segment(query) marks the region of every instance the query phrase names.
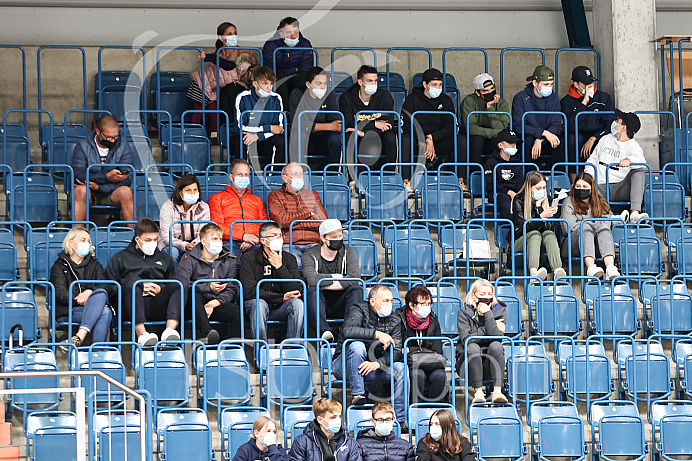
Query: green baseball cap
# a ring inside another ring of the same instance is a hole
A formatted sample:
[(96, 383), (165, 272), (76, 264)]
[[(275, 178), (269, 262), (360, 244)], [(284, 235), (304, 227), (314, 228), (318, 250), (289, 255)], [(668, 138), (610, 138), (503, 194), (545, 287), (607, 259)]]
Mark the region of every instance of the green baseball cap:
[(532, 75), (526, 78), (527, 82), (532, 80), (541, 81), (554, 81), (554, 71), (547, 66), (541, 65), (535, 68)]

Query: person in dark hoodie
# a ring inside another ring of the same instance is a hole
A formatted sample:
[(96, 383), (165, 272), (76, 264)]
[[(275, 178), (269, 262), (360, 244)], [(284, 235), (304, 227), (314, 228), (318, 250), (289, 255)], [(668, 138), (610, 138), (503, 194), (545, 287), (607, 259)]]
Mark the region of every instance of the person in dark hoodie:
[[(493, 140), (495, 150), (486, 162), (484, 170), (486, 189), (486, 197), (494, 199), (497, 214), (497, 218), (512, 219), (512, 212), (511, 203), (513, 198), (523, 185), (524, 179), (522, 166), (511, 165), (516, 157), (521, 140), (513, 130), (503, 129)], [(498, 164), (502, 164), (499, 168), (495, 169)]]
[(74, 149), (71, 165), (73, 169), (75, 181), (74, 194), (74, 220), (79, 221), (86, 221), (87, 197), (89, 192), (89, 205), (114, 205), (120, 207), (123, 219), (127, 221), (134, 221), (134, 213), (133, 196), (131, 187), (133, 178), (131, 170), (114, 167), (93, 168), (89, 169), (89, 184), (86, 184), (86, 174), (89, 166), (103, 163), (110, 164), (132, 165), (134, 160), (129, 143), (120, 136), (118, 121), (111, 115), (104, 115), (97, 120), (95, 129), (88, 136), (77, 143)]
[[(537, 163), (539, 158), (541, 159), (542, 169), (549, 169), (550, 164), (566, 161), (561, 144), (561, 137), (563, 133), (563, 120), (559, 112), (561, 112), (560, 99), (553, 91), (554, 79), (554, 71), (546, 66), (537, 66), (531, 76), (527, 77), (528, 83), (524, 90), (514, 96), (512, 106), (512, 117), (514, 128), (524, 140), (524, 161), (531, 159)], [(522, 133), (522, 116), (528, 111), (536, 111), (557, 112), (552, 114), (531, 114), (526, 116), (525, 125)]]
[[(598, 112), (615, 111), (615, 105), (608, 93), (596, 90), (595, 82), (599, 79), (594, 77), (590, 69), (585, 66), (578, 66), (573, 69), (572, 78), (573, 83), (569, 88), (567, 95), (561, 99), (562, 112), (567, 115), (568, 135), (568, 147), (569, 162), (579, 162), (579, 157), (588, 158), (591, 154), (596, 143), (604, 136), (609, 133), (612, 122), (617, 119), (616, 114), (605, 114), (597, 115)], [(576, 144), (576, 115), (583, 112), (593, 112), (593, 115), (579, 116), (578, 148)], [(573, 184), (576, 176), (576, 168), (570, 168), (570, 180)]]
[(250, 440), (239, 447), (234, 456), (232, 461), (255, 461), (259, 460), (266, 461), (288, 461), (289, 457), (285, 449), (279, 444), (277, 444), (277, 429), (276, 424), (270, 417), (264, 416), (260, 416), (253, 422), (252, 433), (250, 436)]
[[(393, 294), (387, 286), (378, 284), (372, 287), (368, 295), (368, 300), (354, 305), (348, 312), (340, 331), (333, 359), (333, 374), (338, 379), (348, 379), (351, 387), (352, 405), (363, 405), (366, 401), (365, 384), (382, 383), (387, 385), (394, 373), (394, 386), (393, 393), (396, 416), (403, 430), (405, 421), (404, 370), (402, 347), (403, 342), (401, 321), (399, 316), (392, 313)], [(350, 342), (345, 351), (342, 351), (344, 342), (349, 339), (359, 340)], [(393, 348), (392, 354), (393, 364), (390, 360), (390, 347)], [(345, 366), (341, 357), (341, 353), (345, 354)]]
[(364, 429), (359, 432), (356, 440), (361, 449), (361, 454), (364, 461), (415, 461), (415, 449), (409, 442), (398, 436), (393, 432), (394, 419), (394, 410), (391, 404), (386, 401), (375, 402), (372, 408), (372, 416), (370, 422), (373, 427)]
[(66, 321), (70, 308), (72, 312), (72, 322), (80, 324), (78, 331), (69, 341), (77, 347), (81, 346), (90, 332), (93, 343), (106, 341), (112, 318), (112, 312), (108, 304), (109, 291), (114, 292), (110, 287), (116, 287), (106, 284), (79, 283), (74, 286), (71, 300), (69, 294), (69, 288), (72, 283), (79, 280), (107, 280), (103, 267), (93, 255), (90, 235), (87, 229), (83, 227), (73, 227), (64, 238), (62, 245), (63, 251), (59, 253), (58, 258), (52, 267), (50, 273), (49, 281), (53, 284), (55, 292), (55, 316), (58, 321)]
[[(306, 75), (305, 88), (295, 88), (290, 95), (288, 117), (292, 127), (290, 152), (290, 158), (301, 162), (308, 163), (313, 170), (323, 169), (326, 164), (339, 163), (341, 158), (342, 119), (338, 114), (330, 113), (311, 113), (300, 116), (303, 111), (338, 111), (338, 97), (334, 91), (329, 91), (328, 76), (321, 67), (310, 67)], [(300, 117), (300, 128), (298, 121)]]
[[(453, 100), (446, 94), (442, 93), (443, 83), (443, 75), (439, 70), (432, 68), (425, 71), (422, 76), (422, 85), (414, 88), (404, 101), (401, 112), (402, 128), (402, 162), (413, 162), (422, 163), (432, 169), (436, 169), (441, 163), (454, 161), (455, 157), (454, 146), (454, 137), (458, 135), (454, 119), (455, 110)], [(411, 125), (411, 115), (418, 111), (446, 112), (446, 114), (419, 114), (414, 118), (415, 126)], [(411, 168), (404, 167), (402, 171), (404, 182), (410, 184)], [(466, 144), (464, 135), (460, 135), (458, 141), (459, 150)], [(411, 140), (413, 130), (415, 157), (411, 153)], [(460, 162), (464, 161), (466, 156), (456, 158)]]
[[(496, 299), (493, 284), (486, 280), (478, 279), (470, 287), (463, 307), (459, 310), (457, 318), (459, 337), (456, 349), (456, 370), (459, 377), (464, 375), (464, 348), (468, 337), (475, 336), (503, 336), (506, 328), (506, 305)], [(468, 345), (469, 375), (467, 379), (470, 385), (476, 391), (472, 403), (479, 403), (487, 401), (482, 386), (484, 370), (488, 370), (493, 381), (492, 401), (498, 403), (506, 403), (508, 400), (502, 392), (502, 385), (505, 363), (504, 350), (500, 339), (472, 339)]]
[[(411, 379), (411, 403), (428, 402), (442, 402), (447, 394), (447, 381), (445, 369), (446, 359), (443, 355), (442, 340), (419, 340), (408, 342), (408, 363)], [(396, 311), (402, 321), (404, 342), (409, 338), (441, 336), (441, 328), (436, 314), (431, 311), (432, 296), (429, 290), (423, 285), (416, 285), (407, 292), (405, 299), (405, 305)], [(417, 354), (421, 354), (419, 359), (415, 358)]]
[[(280, 22), (275, 33), (264, 45), (262, 50), (263, 60), (263, 65), (273, 70), (275, 65), (276, 76), (279, 80), (277, 90), (284, 101), (288, 101), (291, 92), (297, 88), (305, 88), (305, 75), (314, 62), (313, 51), (301, 48), (312, 48), (311, 42), (301, 34), (299, 20), (293, 17), (285, 17)], [(274, 53), (279, 48), (300, 48), (295, 50), (284, 49), (276, 52), (276, 63)]]
[(441, 409), (434, 412), (430, 417), (429, 432), (422, 438), (418, 442), (416, 450), (416, 461), (475, 461), (477, 458), (472, 446), (468, 438), (459, 433), (456, 424), (455, 417), (452, 412), (446, 409)]
[[(174, 264), (170, 255), (158, 249), (157, 244), (159, 228), (154, 221), (145, 218), (136, 222), (134, 230), (135, 236), (127, 248), (113, 255), (106, 268), (107, 279), (117, 281), (122, 287), (123, 314), (126, 319), (131, 319), (133, 311), (133, 285), (140, 279), (172, 280), (175, 273)], [(180, 323), (181, 315), (181, 297), (180, 288), (177, 283), (160, 284), (153, 282), (137, 284), (135, 297), (134, 312), (135, 333), (138, 343), (142, 346), (152, 346), (158, 342), (158, 336), (152, 332), (148, 332), (145, 326), (146, 321), (166, 320), (166, 327), (161, 337), (163, 341), (169, 340), (176, 341), (180, 339), (180, 335), (176, 330)]]
[(196, 326), (198, 336), (204, 344), (215, 344), (219, 342), (220, 336), (216, 330), (211, 328), (210, 321), (218, 321), (228, 326), (226, 337), (240, 337), (240, 322), (242, 318), (237, 302), (238, 290), (237, 284), (222, 282), (198, 283), (193, 293), (192, 286), (196, 280), (219, 279), (234, 279), (236, 274), (236, 262), (229, 252), (223, 252), (223, 231), (218, 225), (210, 223), (202, 227), (199, 234), (200, 242), (183, 255), (177, 269), (176, 278), (181, 281), (186, 289), (189, 309), (191, 313), (192, 297), (195, 296), (195, 310)]
[[(379, 111), (394, 111), (394, 100), (391, 94), (383, 88), (378, 88), (378, 77), (376, 68), (368, 65), (362, 65), (357, 72), (357, 82), (349, 88), (339, 98), (339, 109), (343, 115), (347, 136), (346, 143), (349, 156), (345, 159), (350, 163), (355, 162), (355, 142), (358, 141), (358, 162), (366, 164), (373, 170), (377, 170), (385, 163), (397, 163), (396, 126), (393, 114), (383, 114)], [(357, 127), (355, 117), (358, 112), (368, 112), (358, 116)]]
[(313, 403), (313, 412), (316, 418), (308, 424), (302, 434), (298, 435), (292, 444), (289, 456), (290, 461), (362, 461), (360, 445), (342, 428), (342, 405), (337, 401), (326, 398), (318, 398)]

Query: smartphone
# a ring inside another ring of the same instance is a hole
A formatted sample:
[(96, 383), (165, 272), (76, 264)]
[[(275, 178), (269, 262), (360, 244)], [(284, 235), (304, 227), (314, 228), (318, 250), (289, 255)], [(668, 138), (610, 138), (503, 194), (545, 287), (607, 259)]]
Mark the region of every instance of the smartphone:
[(557, 207), (559, 203), (559, 199), (557, 198), (553, 199), (553, 200), (551, 204), (551, 207)]

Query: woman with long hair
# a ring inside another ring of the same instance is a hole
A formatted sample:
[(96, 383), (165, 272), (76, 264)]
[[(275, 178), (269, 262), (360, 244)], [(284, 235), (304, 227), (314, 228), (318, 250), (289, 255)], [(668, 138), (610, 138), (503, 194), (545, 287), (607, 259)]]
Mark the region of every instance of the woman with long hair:
[(288, 461), (289, 457), (285, 449), (281, 445), (277, 443), (277, 427), (275, 421), (267, 416), (260, 416), (253, 422), (252, 433), (249, 441), (239, 447), (234, 456), (233, 461), (253, 461), (258, 460), (281, 461)]
[(475, 461), (477, 458), (468, 438), (459, 433), (457, 429), (455, 419), (452, 413), (446, 409), (436, 410), (430, 418), (429, 432), (418, 443), (416, 451), (416, 461)]

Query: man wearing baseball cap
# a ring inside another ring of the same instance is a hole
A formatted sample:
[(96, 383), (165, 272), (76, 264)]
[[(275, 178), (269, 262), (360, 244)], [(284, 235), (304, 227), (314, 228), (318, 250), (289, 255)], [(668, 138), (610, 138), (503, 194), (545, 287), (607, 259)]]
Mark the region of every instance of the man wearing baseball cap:
[[(573, 84), (569, 88), (567, 95), (561, 101), (562, 112), (566, 114), (568, 127), (568, 153), (570, 162), (578, 162), (580, 157), (585, 159), (590, 155), (597, 142), (604, 136), (609, 133), (612, 122), (616, 117), (612, 114), (598, 114), (602, 112), (613, 112), (615, 108), (613, 101), (608, 93), (596, 90), (595, 82), (598, 80), (587, 66), (579, 66), (574, 68), (572, 75)], [(576, 124), (575, 120), (578, 114), (583, 112), (592, 112), (592, 115), (579, 115), (578, 149), (576, 145)], [(570, 177), (573, 183), (576, 174), (576, 168), (570, 168)]]
[(509, 116), (492, 113), (476, 113), (468, 117), (473, 112), (510, 112), (509, 102), (497, 95), (495, 84), (492, 76), (486, 73), (481, 73), (473, 79), (474, 92), (466, 96), (461, 103), (461, 123), (465, 127), (468, 119), (469, 137), (469, 162), (482, 163), (482, 156), (490, 155), (497, 146), (492, 140), (500, 131), (509, 128)]
[[(327, 318), (335, 318), (344, 319), (345, 314), (351, 306), (363, 301), (363, 293), (361, 285), (357, 282), (339, 280), (345, 278), (361, 278), (358, 258), (355, 250), (344, 244), (342, 223), (337, 219), (327, 219), (319, 225), (320, 243), (310, 248), (303, 253), (303, 274), (307, 285), (308, 321), (312, 328), (322, 338), (330, 342), (335, 339), (327, 323)], [(320, 310), (319, 315), (319, 328), (317, 316), (317, 288), (319, 284), (319, 290)], [(333, 279), (333, 281), (319, 283), (324, 279)]]
[(554, 78), (554, 73), (551, 68), (542, 65), (536, 67), (533, 73), (526, 79), (528, 83), (524, 90), (514, 96), (512, 107), (512, 116), (514, 128), (524, 140), (524, 160), (532, 159), (544, 169), (548, 169), (552, 163), (566, 161), (561, 144), (561, 137), (563, 133), (563, 123), (562, 118), (558, 113), (548, 114), (531, 114), (526, 116), (522, 133), (522, 118), (525, 113), (534, 111), (551, 112), (561, 112), (559, 97), (553, 92)]
[[(432, 68), (425, 71), (422, 76), (422, 85), (414, 88), (404, 101), (401, 112), (402, 128), (402, 163), (416, 162), (430, 165), (434, 170), (441, 162), (454, 162), (454, 136), (457, 136), (457, 128), (454, 121), (455, 107), (451, 98), (442, 92), (443, 84), (443, 75), (439, 70)], [(415, 126), (413, 126), (414, 140), (414, 158), (411, 154), (411, 115), (417, 111), (436, 112), (448, 112), (451, 114), (421, 114), (414, 117)], [(411, 168), (403, 167), (402, 172), (404, 182), (410, 184)], [(460, 153), (462, 151), (462, 142), (460, 139), (458, 145)]]
[[(620, 215), (624, 220), (633, 223), (650, 216), (642, 211), (642, 206), (645, 183), (645, 170), (643, 165), (630, 165), (635, 164), (647, 164), (641, 147), (633, 138), (635, 133), (640, 130), (641, 124), (640, 119), (636, 114), (623, 112), (615, 109), (617, 119), (611, 123), (611, 133), (603, 136), (586, 162), (590, 164), (585, 167), (585, 172), (593, 176), (595, 170), (599, 193), (606, 198), (606, 190), (609, 189), (609, 201), (614, 202), (630, 202), (630, 210)], [(607, 179), (606, 170), (610, 167)]]
[(504, 129), (498, 133), (492, 142), (496, 148), (485, 164), (484, 170), (486, 186), (486, 197), (494, 197), (498, 218), (511, 219), (511, 202), (514, 196), (521, 188), (524, 182), (523, 167), (510, 164), (516, 162), (518, 147), (521, 143), (521, 139), (511, 129)]

